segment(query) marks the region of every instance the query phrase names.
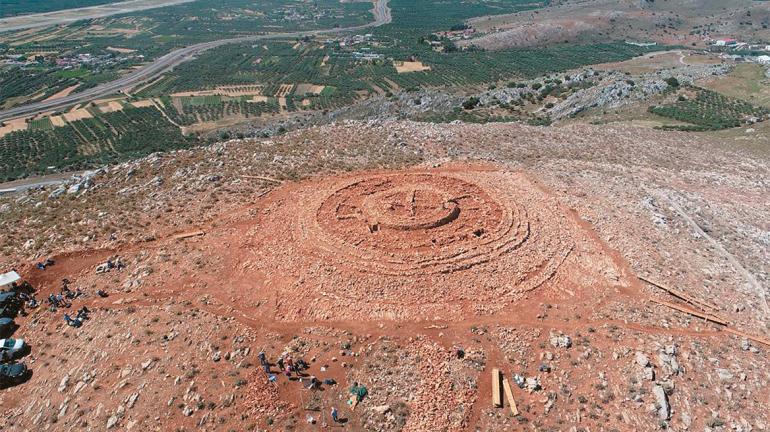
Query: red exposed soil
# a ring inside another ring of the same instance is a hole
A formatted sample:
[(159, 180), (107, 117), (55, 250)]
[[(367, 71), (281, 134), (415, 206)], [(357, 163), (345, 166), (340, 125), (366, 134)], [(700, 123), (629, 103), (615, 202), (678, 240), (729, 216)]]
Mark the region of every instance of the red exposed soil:
[[(659, 352), (662, 344), (682, 345), (687, 353), (679, 362), (693, 370), (715, 353), (702, 353), (693, 340), (715, 347), (724, 336), (706, 323), (689, 328), (689, 318), (672, 319), (645, 304), (647, 296), (624, 258), (599, 238), (593, 227), (529, 174), (495, 165), (457, 164), (440, 167), (361, 171), (288, 183), (200, 227), (205, 235), (179, 239), (172, 235), (117, 247), (55, 256), (56, 264), (43, 273), (26, 266), (21, 272), (39, 289), (38, 299), (58, 290), (59, 281), (66, 277), (85, 290), (108, 289), (109, 299), (91, 297), (77, 302), (95, 310), (95, 319), (75, 333), (41, 309), (25, 322), (34, 342), (45, 342), (52, 332), (74, 338), (74, 346), (94, 346), (106, 354), (83, 351), (101, 376), (99, 383), (124, 400), (135, 390), (124, 382), (135, 380), (139, 392), (157, 368), (155, 394), (141, 397), (133, 416), (119, 417), (120, 425), (167, 430), (183, 426), (206, 425), (215, 430), (316, 430), (328, 423), (328, 408), (338, 406), (349, 430), (521, 430), (543, 426), (552, 401), (558, 397), (549, 425), (608, 423), (620, 430), (645, 430), (658, 423), (657, 414), (625, 394), (654, 385), (647, 382), (629, 384), (629, 376), (638, 373), (632, 351)], [(284, 352), (311, 362), (307, 374), (339, 382), (315, 394), (280, 375), (273, 385), (260, 369), (241, 372), (257, 362), (254, 354), (264, 349), (271, 361)], [(522, 415), (516, 419), (490, 407), (490, 368), (541, 378), (544, 391), (529, 392), (513, 387)], [(32, 385), (48, 392), (34, 398), (32, 411), (49, 409), (46, 402), (66, 371), (39, 367)], [(78, 401), (81, 410), (97, 412), (86, 424), (99, 431), (113, 414), (97, 410), (98, 395), (78, 398), (68, 390), (59, 392)], [(367, 385), (372, 393), (355, 412), (345, 406), (346, 388), (354, 379)], [(659, 364), (660, 380), (679, 380), (672, 401), (684, 407), (688, 383)], [(93, 267), (117, 254), (129, 265), (125, 271), (96, 275)], [(159, 363), (149, 369), (136, 367), (124, 378), (123, 365), (134, 351)], [(550, 333), (573, 335), (572, 349), (550, 345)], [(140, 319), (119, 320), (117, 313), (135, 307)], [(21, 406), (24, 396), (15, 389), (3, 402)], [(16, 415), (17, 428), (43, 424)], [(170, 420), (150, 419), (155, 412), (171, 412)], [(232, 402), (220, 402), (231, 391), (239, 396)], [(537, 368), (544, 362), (554, 369), (548, 374)], [(305, 424), (305, 415), (312, 415), (318, 424)], [(204, 402), (216, 402), (209, 415)], [(465, 358), (456, 356), (458, 346), (464, 348)], [(152, 334), (164, 335), (160, 345)], [(388, 414), (376, 414), (384, 405)]]
[[(269, 300), (276, 321), (333, 320), (459, 320), (498, 313), (508, 305), (522, 300), (530, 292), (541, 288), (540, 299), (562, 295), (602, 296), (590, 283), (599, 281), (594, 275), (581, 275), (572, 263), (589, 261), (596, 272), (622, 273), (601, 253), (600, 248), (556, 202), (522, 174), (479, 167), (460, 166), (447, 169), (417, 170), (396, 173), (368, 172), (296, 183), (275, 191), (255, 206), (261, 210), (248, 232), (237, 232), (225, 242), (231, 254), (218, 274), (230, 287), (261, 279), (269, 292), (286, 293)], [(230, 292), (244, 302), (262, 289)], [(210, 235), (203, 242), (221, 243), (223, 239)], [(580, 252), (572, 261), (567, 259), (574, 249)], [(240, 269), (227, 277), (228, 269)]]

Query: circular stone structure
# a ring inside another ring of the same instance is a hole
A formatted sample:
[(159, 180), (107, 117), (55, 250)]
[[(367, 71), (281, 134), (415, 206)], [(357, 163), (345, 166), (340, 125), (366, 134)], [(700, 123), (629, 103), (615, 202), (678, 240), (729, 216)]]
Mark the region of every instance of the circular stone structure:
[(562, 212), (557, 201), (539, 189), (522, 174), (469, 166), (458, 168), (365, 172), (315, 179), (285, 185), (259, 201), (260, 214), (249, 234), (241, 239), (249, 268), (259, 270), (258, 278), (265, 278), (271, 292), (292, 294), (275, 298), (275, 319), (280, 320), (329, 319), (412, 319), (423, 316), (457, 320), (469, 314), (493, 313), (553, 279), (574, 246), (578, 225)]
[(482, 263), (521, 244), (529, 235), (529, 225), (525, 211), (513, 202), (499, 202), (484, 189), (475, 184), (447, 175), (417, 173), (411, 174), (376, 175), (341, 183), (335, 186), (332, 193), (317, 202), (314, 218), (301, 221), (306, 241), (333, 255), (346, 258), (348, 263), (364, 270), (390, 275), (402, 275), (450, 272)]

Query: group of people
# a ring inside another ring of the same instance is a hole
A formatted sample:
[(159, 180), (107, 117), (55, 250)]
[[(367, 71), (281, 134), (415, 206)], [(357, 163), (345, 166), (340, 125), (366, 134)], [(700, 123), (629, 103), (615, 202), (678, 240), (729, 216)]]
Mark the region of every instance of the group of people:
[(85, 306), (77, 311), (77, 315), (73, 318), (66, 313), (64, 315), (64, 319), (67, 324), (72, 327), (78, 328), (82, 326), (83, 322), (89, 318), (90, 310)]
[(105, 273), (115, 269), (119, 270), (125, 268), (125, 266), (119, 257), (114, 261), (111, 259), (109, 259), (104, 263), (97, 266), (96, 271), (97, 274), (101, 273)]
[(74, 291), (70, 290), (69, 287), (70, 281), (66, 278), (62, 280), (62, 287), (60, 290), (60, 294), (64, 296), (65, 298), (70, 299), (74, 299), (78, 297), (83, 295), (83, 292), (78, 288)]
[(61, 293), (56, 295), (52, 293), (49, 296), (47, 300), (51, 311), (54, 312), (59, 308), (70, 308), (71, 304)]
[[(284, 374), (289, 378), (294, 374), (299, 377), (303, 375), (303, 370), (307, 370), (310, 366), (303, 359), (299, 359), (295, 362), (290, 356), (282, 356), (277, 359), (276, 364), (280, 372)], [(261, 365), (266, 374), (271, 375), (271, 365), (267, 359), (264, 352), (260, 352), (258, 356)]]
[[(50, 294), (47, 300), (50, 306), (50, 311), (55, 312), (59, 308), (70, 308), (72, 304), (70, 301), (85, 295), (79, 288), (72, 290), (69, 286), (71, 282), (67, 278), (63, 279), (59, 294)], [(84, 321), (89, 319), (90, 310), (85, 306), (81, 307), (73, 318), (69, 313), (65, 313), (63, 317), (67, 325), (76, 328), (82, 327)]]
[[(295, 360), (290, 356), (280, 356), (276, 361), (276, 367), (290, 379), (293, 373), (299, 377), (304, 376), (303, 371), (309, 369), (309, 365), (302, 359)], [(352, 409), (365, 398), (368, 393), (367, 387), (355, 382), (350, 389), (351, 397), (348, 403)], [(271, 365), (264, 352), (260, 352), (258, 356), (260, 363), (268, 377), (269, 382), (276, 382), (277, 377), (271, 373)], [(320, 389), (321, 383), (315, 376), (310, 376), (309, 383), (307, 388), (311, 390), (316, 390)], [(340, 423), (345, 421), (339, 418), (339, 413), (336, 407), (332, 407), (330, 415), (334, 423)], [(333, 385), (337, 382), (332, 379), (327, 379), (322, 382), (328, 385)]]
[[(66, 278), (62, 280), (62, 285), (58, 294), (51, 293), (47, 298), (50, 312), (56, 312), (58, 308), (70, 308), (72, 305), (71, 301), (86, 294), (78, 288), (74, 290), (70, 289), (71, 282)], [(26, 308), (33, 309), (38, 307), (40, 303), (35, 297), (35, 289), (26, 281), (21, 284), (13, 283), (11, 285), (13, 291), (17, 292), (18, 297), (23, 303)], [(78, 328), (82, 326), (83, 322), (89, 318), (90, 310), (85, 306), (79, 309), (74, 317), (66, 313), (64, 315), (64, 319), (67, 325)], [(44, 269), (54, 263), (52, 259), (49, 259), (36, 265), (40, 269)], [(108, 295), (105, 291), (99, 290), (97, 294), (101, 297), (107, 297)], [(111, 262), (111, 266), (115, 267), (117, 265)], [(22, 307), (21, 313), (26, 314)]]
[(63, 279), (62, 283), (62, 287), (59, 294), (50, 294), (47, 300), (51, 311), (54, 312), (59, 308), (68, 308), (72, 306), (70, 300), (72, 300), (83, 295), (83, 292), (78, 288), (74, 291), (69, 289), (69, 282), (67, 279)]
[[(18, 297), (23, 303), (26, 308), (33, 309), (38, 307), (39, 303), (34, 296), (34, 294), (29, 294), (26, 292), (18, 292)], [(26, 313), (22, 307), (21, 313), (24, 315)]]
[[(15, 292), (18, 298), (23, 305), (27, 308), (32, 309), (36, 308), (39, 304), (35, 297), (35, 290), (28, 281), (24, 281), (21, 283), (17, 283), (15, 282), (11, 283), (11, 287), (10, 291)], [(25, 316), (26, 312), (22, 307), (19, 312)], [(12, 271), (17, 272), (14, 268)]]

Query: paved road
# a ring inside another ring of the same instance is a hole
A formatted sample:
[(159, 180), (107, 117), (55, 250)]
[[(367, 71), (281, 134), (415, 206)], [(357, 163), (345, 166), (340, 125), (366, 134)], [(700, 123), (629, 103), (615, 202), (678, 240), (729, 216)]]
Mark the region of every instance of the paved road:
[[(114, 15), (134, 12), (190, 2), (195, 0), (130, 0), (126, 1), (101, 5), (48, 12), (0, 18), (0, 32), (13, 31), (32, 28), (66, 24), (86, 19), (100, 18)], [(1, 4), (7, 0), (0, 0)]]
[(83, 170), (78, 172), (60, 173), (41, 176), (22, 179), (4, 183), (0, 183), (0, 195), (21, 192), (30, 189), (43, 186), (59, 185), (71, 179), (74, 174), (83, 174)]
[(342, 28), (267, 34), (225, 39), (202, 43), (175, 50), (157, 59), (153, 62), (116, 80), (87, 90), (50, 101), (42, 101), (13, 108), (0, 112), (0, 121), (32, 115), (48, 111), (60, 110), (69, 106), (88, 101), (112, 94), (124, 89), (129, 89), (137, 85), (151, 80), (176, 66), (193, 58), (197, 54), (223, 45), (269, 39), (330, 34), (364, 29), (383, 25), (392, 22), (391, 11), (387, 4), (389, 0), (376, 0), (373, 11), (375, 18), (373, 22), (359, 26)]

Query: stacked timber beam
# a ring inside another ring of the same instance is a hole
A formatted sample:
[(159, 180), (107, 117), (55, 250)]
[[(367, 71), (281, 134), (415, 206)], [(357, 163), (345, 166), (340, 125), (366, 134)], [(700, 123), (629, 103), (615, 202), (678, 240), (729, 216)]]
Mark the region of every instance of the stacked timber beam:
[(502, 378), (500, 370), (496, 368), (492, 368), (492, 397), (493, 405), (498, 408), (503, 406), (502, 395), (502, 389), (501, 380)]
[(503, 379), (503, 384), (505, 395), (511, 409), (512, 415), (516, 416), (520, 415), (518, 410), (515, 402), (510, 384), (507, 378)]
[(513, 416), (518, 416), (519, 412), (515, 401), (510, 383), (507, 378), (504, 378), (498, 368), (492, 368), (492, 403), (494, 407), (501, 408), (503, 407), (502, 393), (504, 392)]
[(202, 236), (206, 234), (202, 231), (193, 231), (195, 232), (190, 232), (178, 234), (173, 236), (173, 238), (177, 240), (181, 240), (189, 238)]

